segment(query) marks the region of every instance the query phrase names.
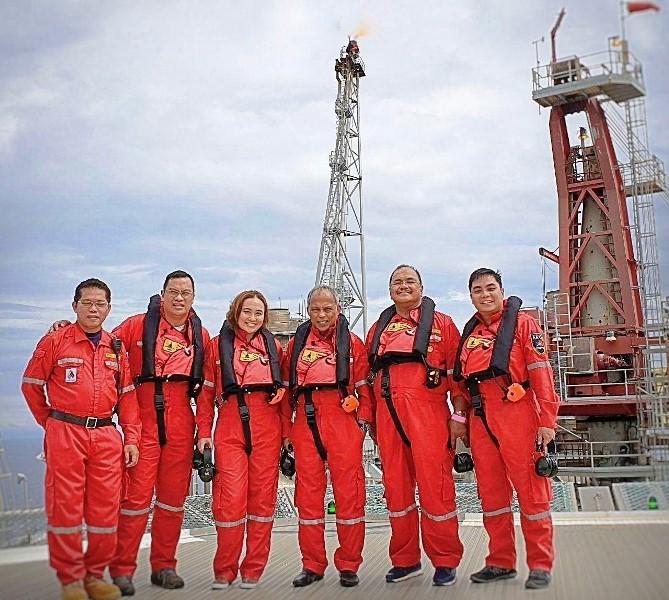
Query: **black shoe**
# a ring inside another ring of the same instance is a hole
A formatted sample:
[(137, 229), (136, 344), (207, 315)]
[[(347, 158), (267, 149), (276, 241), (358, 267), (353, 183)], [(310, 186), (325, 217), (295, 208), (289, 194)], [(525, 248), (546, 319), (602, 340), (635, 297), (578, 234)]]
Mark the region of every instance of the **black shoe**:
[(418, 564), (408, 567), (392, 567), (386, 575), (386, 582), (393, 583), (400, 582), (416, 576), (422, 575), (423, 574), (421, 563), (416, 563)]
[(530, 589), (542, 589), (548, 587), (551, 581), (552, 577), (550, 572), (542, 570), (530, 570), (529, 576), (525, 583), (525, 588)]
[(470, 581), (477, 583), (487, 583), (500, 580), (515, 578), (517, 574), (517, 571), (513, 569), (508, 569), (492, 566), (485, 566), (484, 568), (470, 575)]
[(441, 567), (437, 567), (434, 574), (433, 579), (433, 585), (438, 586), (449, 586), (454, 584), (456, 580), (456, 568)]
[(304, 587), (310, 585), (316, 581), (322, 580), (324, 577), (304, 568), (299, 575), (293, 580), (292, 585), (295, 587)]
[(130, 576), (121, 576), (112, 578), (113, 584), (117, 586), (120, 590), (122, 596), (133, 596), (135, 593), (135, 589), (134, 585)]
[(159, 586), (165, 589), (177, 589), (185, 587), (184, 580), (178, 575), (174, 569), (161, 569), (160, 571), (152, 572), (150, 578), (152, 584)]
[(357, 574), (351, 571), (340, 571), (340, 585), (344, 587), (353, 587), (359, 585), (359, 579)]

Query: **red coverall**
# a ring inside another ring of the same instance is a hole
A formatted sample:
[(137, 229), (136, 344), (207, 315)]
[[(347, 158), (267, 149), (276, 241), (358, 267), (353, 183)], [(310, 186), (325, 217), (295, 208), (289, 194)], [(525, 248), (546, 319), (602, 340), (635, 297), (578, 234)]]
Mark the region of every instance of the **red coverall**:
[[(22, 391), (30, 409), (38, 424), (45, 428), (45, 450), (47, 466), (45, 484), (45, 497), (50, 563), (62, 585), (83, 580), (88, 573), (101, 579), (113, 555), (116, 544), (122, 473), (124, 468), (123, 445), (139, 445), (141, 426), (135, 393), (123, 348), (119, 354), (120, 368), (111, 345), (111, 336), (105, 331), (96, 347), (76, 322), (47, 335), (40, 340), (24, 373)], [(124, 442), (114, 426), (93, 428), (49, 418), (50, 409), (81, 417), (108, 418), (116, 406), (119, 411), (119, 419), (124, 435)], [(82, 550), (82, 522), (86, 523), (88, 546), (85, 555)], [(117, 378), (122, 393), (117, 392)]]
[[(365, 532), (365, 478), (362, 463), (362, 450), (364, 435), (356, 420), (361, 419), (371, 424), (373, 419), (369, 389), (366, 379), (369, 369), (363, 342), (351, 331), (351, 356), (349, 393), (357, 392), (359, 403), (357, 412), (346, 413), (341, 405), (342, 399), (338, 389), (313, 390), (312, 395), (318, 430), (327, 455), (327, 464), (330, 474), (336, 506), (336, 526), (340, 547), (335, 551), (334, 564), (338, 571), (357, 571), (361, 563)], [(299, 513), (298, 541), (302, 555), (303, 568), (322, 576), (328, 564), (325, 547), (325, 526), (324, 499), (326, 488), (325, 464), (317, 450), (312, 432), (307, 423), (304, 408), (304, 398), (301, 394), (297, 399), (295, 418), (290, 437), (295, 450), (296, 469), (295, 504)], [(323, 336), (312, 326), (297, 364), (297, 377), (298, 387), (336, 382), (335, 327)], [(284, 381), (289, 380), (289, 369), (294, 343), (294, 338), (289, 343), (283, 371)], [(289, 406), (284, 405), (284, 410), (292, 411)]]
[[(142, 425), (142, 433), (139, 463), (128, 473), (127, 488), (120, 510), (118, 542), (115, 555), (110, 567), (111, 577), (132, 576), (137, 568), (137, 556), (142, 536), (145, 532), (155, 490), (154, 512), (151, 529), (151, 549), (150, 556), (151, 570), (174, 569), (176, 565), (176, 550), (184, 515), (184, 505), (191, 481), (194, 437), (194, 416), (190, 403), (188, 382), (177, 381), (163, 383), (165, 410), (164, 414), (167, 442), (162, 448), (159, 444), (154, 396), (154, 384), (150, 382), (142, 383), (137, 389)], [(190, 374), (194, 352), (191, 328), (189, 324), (180, 332), (161, 317), (156, 343), (155, 360), (155, 375)], [(140, 314), (127, 319), (113, 331), (128, 349), (131, 373), (134, 379), (142, 373), (142, 339), (145, 314)], [(209, 341), (208, 332), (203, 327), (202, 334), (204, 347)]]
[[(214, 440), (216, 474), (213, 481), (212, 507), (217, 533), (217, 549), (213, 564), (215, 579), (233, 582), (240, 571), (242, 578), (256, 581), (262, 576), (269, 555), (277, 492), (281, 441), (290, 426), (287, 419), (283, 424), (279, 404), (269, 404), (270, 394), (266, 391), (258, 390), (245, 393), (245, 401), (249, 408), (252, 449), (250, 456), (246, 454), (244, 436), (236, 396), (231, 396), (223, 402), (220, 360), (219, 335), (212, 339), (207, 350), (204, 371), (205, 382), (197, 404), (198, 439), (211, 438), (215, 401), (219, 408)], [(233, 364), (238, 385), (242, 387), (246, 385), (272, 384), (269, 356), (261, 334), (248, 339), (246, 332), (240, 331), (235, 335)], [(239, 564), (246, 529), (246, 556)], [(283, 354), (280, 344), (275, 341), (280, 360)]]
[[(479, 494), (482, 504), (485, 527), (490, 539), (486, 565), (509, 569), (516, 569), (516, 555), (513, 516), (511, 511), (512, 487), (516, 490), (521, 511), (521, 525), (527, 551), (527, 563), (530, 569), (551, 571), (554, 557), (552, 524), (550, 512), (552, 490), (550, 479), (535, 474), (535, 462), (538, 456), (535, 443), (538, 426), (555, 428), (559, 400), (555, 392), (552, 372), (545, 350), (542, 331), (534, 318), (520, 311), (509, 363), (512, 383), (529, 382), (530, 388), (520, 400), (513, 402), (505, 400), (505, 390), (509, 383), (502, 378), (484, 380), (479, 384), (488, 425), (499, 443), (499, 448), (494, 444), (481, 419), (471, 413), (470, 436)], [(488, 327), (482, 321), (464, 343), (461, 359), (463, 377), (486, 369), (490, 364), (495, 337), (501, 321), (501, 312), (493, 317), (493, 321)]]
[[(426, 386), (426, 367), (421, 361), (390, 365), (390, 388), (393, 405), (412, 447), (405, 444), (397, 431), (381, 393), (381, 371), (376, 376), (373, 389), (376, 403), (376, 419), (377, 439), (383, 466), (384, 492), (392, 530), (389, 552), (392, 565), (396, 567), (408, 567), (422, 562), (418, 536), (419, 526), (415, 491), (417, 482), (420, 499), (421, 525), (423, 548), (435, 567), (457, 568), (464, 550), (459, 538), (454, 482), (452, 474), (453, 453), (449, 448), (449, 427), (450, 411), (446, 402), (447, 392), (453, 397), (462, 394), (461, 387), (454, 383), (451, 376), (460, 333), (449, 316), (435, 310), (427, 357), (428, 364), (447, 372), (438, 387), (431, 389)], [(411, 353), (421, 308), (415, 308), (407, 320), (396, 313), (381, 335), (378, 354), (401, 352)], [(369, 350), (378, 322), (371, 327), (367, 337), (367, 345)]]

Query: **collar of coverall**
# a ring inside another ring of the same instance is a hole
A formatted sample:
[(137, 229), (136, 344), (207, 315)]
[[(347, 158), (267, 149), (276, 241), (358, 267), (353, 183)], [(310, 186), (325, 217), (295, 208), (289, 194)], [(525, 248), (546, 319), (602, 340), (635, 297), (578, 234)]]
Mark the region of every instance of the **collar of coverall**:
[[(507, 304), (507, 299), (503, 299), (503, 308), (499, 311), (490, 316), (490, 323), (487, 325), (491, 325), (495, 323), (500, 320), (506, 308)], [(484, 318), (478, 311), (475, 316), (481, 323), (486, 324)]]
[[(85, 341), (91, 343), (86, 333), (76, 321), (74, 324), (74, 339), (77, 343)], [(102, 333), (101, 338), (99, 344), (111, 347), (110, 339), (110, 335), (103, 329), (101, 329)]]
[(161, 299), (160, 308), (160, 314), (162, 319), (166, 322), (172, 327), (176, 329), (177, 327), (186, 326), (182, 329), (178, 330), (182, 333), (186, 334), (189, 328), (190, 320), (195, 314), (193, 308), (190, 309), (185, 321), (182, 325), (178, 325), (176, 326), (171, 323), (167, 318), (165, 314), (164, 307), (164, 301), (165, 300)]
[(312, 330), (317, 337), (322, 340), (327, 341), (333, 341), (335, 334), (337, 322), (335, 321), (334, 325), (324, 332), (320, 332), (312, 323)]

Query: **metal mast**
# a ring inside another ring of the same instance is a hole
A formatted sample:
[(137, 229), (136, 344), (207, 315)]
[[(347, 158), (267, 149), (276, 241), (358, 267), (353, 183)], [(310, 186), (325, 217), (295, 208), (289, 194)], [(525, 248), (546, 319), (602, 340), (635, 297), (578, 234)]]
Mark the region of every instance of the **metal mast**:
[[(362, 203), (362, 176), (360, 158), (360, 137), (359, 84), (360, 78), (365, 76), (365, 69), (356, 40), (350, 40), (347, 46), (341, 50), (339, 59), (335, 60), (335, 71), (338, 87), (335, 109), (337, 123), (335, 148), (330, 154), (329, 161), (331, 172), (329, 191), (319, 255), (318, 267), (315, 281), (316, 285), (328, 285), (336, 290), (342, 310), (353, 328), (362, 317), (362, 329), (367, 332), (367, 308)], [(347, 238), (353, 238), (352, 242), (347, 248)]]

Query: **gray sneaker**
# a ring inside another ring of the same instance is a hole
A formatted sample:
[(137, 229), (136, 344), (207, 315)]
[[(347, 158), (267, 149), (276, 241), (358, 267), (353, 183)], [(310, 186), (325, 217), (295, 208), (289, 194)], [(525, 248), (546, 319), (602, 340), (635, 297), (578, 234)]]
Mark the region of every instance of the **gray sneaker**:
[(121, 596), (133, 596), (135, 593), (135, 589), (134, 585), (130, 576), (121, 576), (112, 578), (113, 583), (121, 590)]
[(550, 572), (543, 570), (530, 570), (529, 576), (525, 583), (525, 588), (530, 589), (542, 589), (548, 587), (551, 581), (552, 577)]

